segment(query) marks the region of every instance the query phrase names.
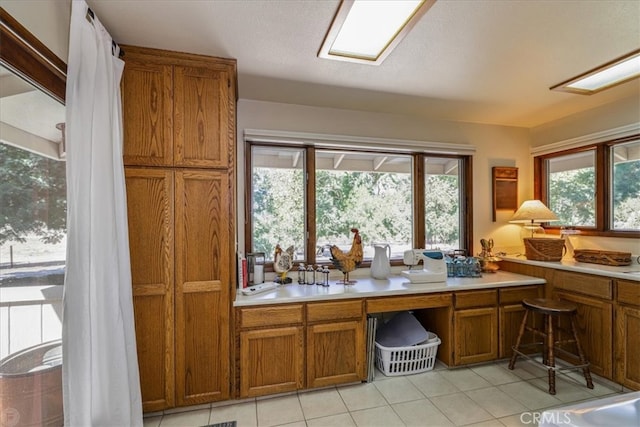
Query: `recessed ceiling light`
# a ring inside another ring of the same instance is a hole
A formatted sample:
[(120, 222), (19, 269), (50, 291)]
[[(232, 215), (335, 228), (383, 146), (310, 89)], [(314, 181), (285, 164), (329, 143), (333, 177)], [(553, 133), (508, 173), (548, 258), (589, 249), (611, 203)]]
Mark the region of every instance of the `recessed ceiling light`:
[(615, 86), (636, 78), (640, 77), (640, 49), (639, 49), (580, 75), (550, 88), (552, 90), (562, 91), (580, 94), (590, 95), (611, 87)]
[(343, 0), (339, 8), (318, 54), (320, 58), (332, 59), (377, 65), (381, 63), (410, 30), (424, 13), (434, 4), (436, 0)]

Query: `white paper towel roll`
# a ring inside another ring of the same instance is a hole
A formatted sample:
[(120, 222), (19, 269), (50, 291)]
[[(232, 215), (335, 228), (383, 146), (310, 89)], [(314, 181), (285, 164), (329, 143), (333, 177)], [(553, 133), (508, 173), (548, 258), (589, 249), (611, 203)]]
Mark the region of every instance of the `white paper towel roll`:
[(254, 284), (260, 284), (264, 282), (264, 266), (262, 265), (254, 265)]

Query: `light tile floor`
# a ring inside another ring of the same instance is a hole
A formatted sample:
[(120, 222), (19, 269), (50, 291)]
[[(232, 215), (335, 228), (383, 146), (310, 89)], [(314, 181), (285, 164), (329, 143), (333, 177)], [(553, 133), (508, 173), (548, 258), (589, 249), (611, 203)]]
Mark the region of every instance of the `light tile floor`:
[(508, 361), (502, 361), (450, 370), (438, 363), (433, 371), (405, 376), (387, 377), (378, 371), (374, 382), (340, 386), (317, 390), (302, 391), (281, 396), (221, 402), (180, 409), (183, 411), (145, 417), (145, 427), (161, 427), (170, 426), (195, 427), (235, 420), (240, 427), (286, 426), (290, 427), (373, 426), (532, 426), (534, 416), (546, 409), (599, 398), (604, 396), (623, 392), (622, 387), (594, 376), (594, 390), (587, 389), (579, 371), (572, 371), (564, 375), (558, 375), (555, 396), (548, 394), (547, 372), (525, 360), (518, 360), (515, 370), (507, 370)]

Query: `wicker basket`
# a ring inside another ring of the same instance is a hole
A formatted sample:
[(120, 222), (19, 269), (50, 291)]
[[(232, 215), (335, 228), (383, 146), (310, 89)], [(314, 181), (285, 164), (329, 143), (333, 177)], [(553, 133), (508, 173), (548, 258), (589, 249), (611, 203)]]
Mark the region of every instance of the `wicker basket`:
[(592, 263), (613, 266), (625, 266), (631, 264), (631, 253), (599, 250), (579, 249), (574, 249), (574, 259), (579, 262)]
[(560, 261), (566, 249), (564, 239), (546, 238), (524, 238), (525, 252), (527, 259), (531, 260), (546, 261)]

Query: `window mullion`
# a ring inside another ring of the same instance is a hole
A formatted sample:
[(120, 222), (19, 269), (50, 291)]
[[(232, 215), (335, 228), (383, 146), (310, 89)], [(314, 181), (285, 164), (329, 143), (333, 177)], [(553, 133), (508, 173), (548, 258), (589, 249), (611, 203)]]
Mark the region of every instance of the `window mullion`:
[(413, 246), (421, 248), (425, 246), (425, 236), (426, 232), (425, 227), (425, 177), (424, 154), (416, 153), (413, 157), (413, 228)]
[(610, 178), (609, 155), (609, 150), (606, 145), (602, 144), (597, 147), (596, 154), (596, 192), (595, 196), (596, 208), (596, 224), (597, 230), (608, 231), (611, 229), (611, 195), (610, 193), (612, 188)]
[(306, 245), (307, 263), (316, 264), (316, 182), (315, 147), (306, 147), (306, 171), (305, 190), (306, 218), (305, 223)]

